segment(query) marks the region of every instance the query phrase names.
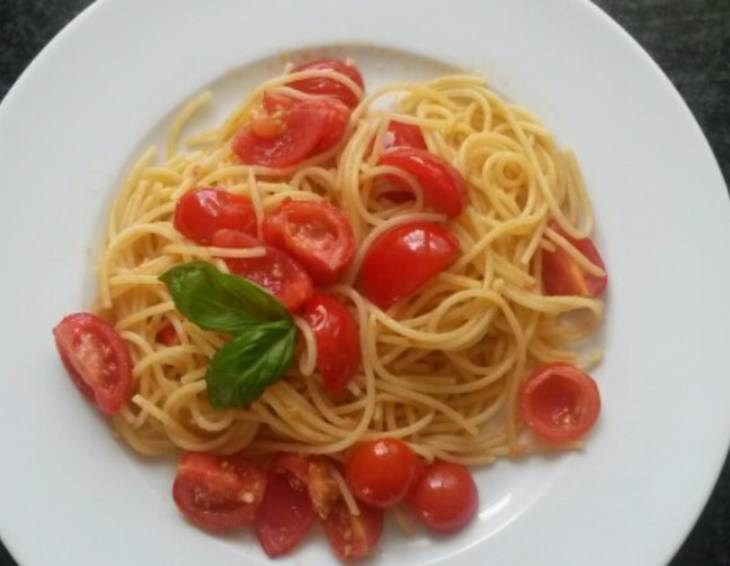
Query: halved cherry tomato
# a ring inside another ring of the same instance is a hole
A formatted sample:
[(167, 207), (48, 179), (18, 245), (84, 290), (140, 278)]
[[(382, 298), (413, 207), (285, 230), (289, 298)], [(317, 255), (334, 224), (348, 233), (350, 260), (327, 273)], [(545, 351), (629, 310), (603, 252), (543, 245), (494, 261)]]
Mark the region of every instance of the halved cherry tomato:
[(265, 219), (263, 227), (265, 240), (270, 244), (288, 252), (305, 267), (316, 283), (326, 285), (336, 282), (350, 263), (354, 255), (354, 235), (348, 220), (340, 210), (330, 204), (289, 200), (284, 202)]
[(406, 496), (417, 477), (419, 470), (419, 462), (417, 456), (403, 441), (393, 438), (383, 438), (365, 442), (357, 445), (348, 458), (345, 465), (346, 480), (353, 494), (362, 501), (376, 507), (389, 507), (398, 503)]
[[(264, 245), (265, 255), (261, 257), (249, 258), (225, 258), (225, 262), (232, 273), (249, 279), (260, 285), (280, 299), (290, 312), (295, 312), (311, 296), (313, 289), (311, 278), (300, 264), (286, 253), (272, 246)], [(259, 241), (245, 233), (233, 230), (220, 230), (213, 236), (213, 246), (228, 248), (248, 248), (263, 245)]]
[(113, 414), (119, 411), (127, 401), (132, 387), (132, 363), (127, 345), (111, 325), (96, 315), (88, 313), (76, 313), (66, 316), (53, 330), (56, 347), (63, 363), (77, 388), (104, 413)]
[(265, 495), (262, 503), (258, 510), (254, 525), (256, 534), (262, 547), (268, 556), (273, 558), (291, 551), (303, 538), (307, 533), (315, 518), (309, 496), (306, 491), (299, 486), (293, 485), (288, 476), (284, 474), (269, 473)]
[(333, 508), (327, 518), (321, 522), (324, 531), (336, 555), (342, 560), (355, 560), (364, 558), (375, 548), (383, 530), (383, 512), (379, 509), (373, 508), (363, 504), (359, 505), (360, 515), (352, 515), (344, 501), (340, 500)]
[(522, 417), (528, 426), (535, 434), (548, 441), (558, 443), (578, 440), (585, 436), (595, 423), (599, 415), (601, 404), (599, 391), (595, 382), (591, 377), (570, 364), (564, 363), (542, 364), (535, 368), (522, 386), (520, 396), (520, 409)]
[(258, 466), (239, 454), (231, 456), (217, 456), (212, 454), (188, 452), (181, 459), (173, 488), (173, 499), (180, 510), (190, 521), (203, 528), (215, 531), (225, 531), (245, 525), (253, 521), (257, 511), (263, 500), (267, 484), (267, 474)]
[[(590, 274), (581, 269), (575, 262), (562, 248), (557, 247), (554, 252), (542, 250), (542, 277), (545, 290), (549, 295), (576, 295), (588, 297), (600, 297), (604, 292), (607, 285), (607, 276), (598, 277)], [(586, 257), (589, 261), (605, 270), (605, 266), (599, 253), (590, 239), (575, 239), (564, 233), (555, 222), (551, 222), (550, 227), (564, 237)]]
[(340, 488), (332, 473), (334, 462), (324, 456), (289, 453), (278, 453), (269, 464), (269, 468), (276, 473), (289, 473), (304, 486), (309, 494), (314, 509), (319, 517), (326, 518), (332, 507), (340, 497)]
[(459, 242), (448, 230), (437, 224), (425, 222), (415, 222), (395, 227), (380, 235), (372, 244), (365, 256), (360, 273), (360, 284), (364, 295), (381, 308), (386, 308), (401, 299), (409, 296), (442, 271), (455, 259), (459, 251)]
[(171, 323), (167, 321), (165, 321), (158, 330), (155, 336), (155, 341), (169, 347), (181, 344), (180, 340), (175, 329)]
[(274, 114), (277, 112), (282, 112), (290, 108), (294, 104), (296, 103), (297, 99), (281, 94), (277, 94), (267, 91), (264, 94), (262, 102), (263, 109), (269, 114)]
[[(384, 153), (378, 160), (378, 165), (388, 165), (397, 167), (415, 176), (423, 192), (424, 199), (427, 205), (437, 211), (452, 217), (458, 216), (462, 211), (468, 200), (468, 194), (466, 182), (461, 174), (445, 160), (425, 150), (408, 147), (396, 147)], [(409, 187), (403, 180), (395, 176), (388, 176), (391, 183), (399, 190), (408, 191)]]
[(386, 150), (397, 147), (409, 147), (419, 149), (426, 150), (427, 146), (420, 128), (414, 125), (401, 122), (394, 121), (390, 123), (383, 140), (383, 149)]
[[(349, 87), (333, 79), (316, 77), (318, 78), (303, 79), (290, 83), (289, 86), (298, 90), (309, 94), (331, 96), (337, 98), (350, 107), (357, 106), (359, 99)], [(364, 82), (361, 74), (355, 65), (350, 63), (332, 59), (322, 59), (299, 65), (293, 68), (292, 72), (316, 70), (332, 70), (348, 77), (364, 90)]]
[(317, 347), (317, 365), (325, 386), (330, 393), (336, 396), (342, 394), (347, 384), (359, 366), (361, 359), (361, 353), (359, 335), (357, 326), (349, 310), (331, 296), (319, 293), (315, 293), (305, 305), (302, 315), (313, 331)]
[(186, 237), (196, 243), (203, 245), (211, 245), (214, 233), (221, 229), (232, 229), (255, 235), (256, 231), (256, 217), (253, 207), (248, 198), (217, 188), (198, 188), (188, 192), (178, 200), (174, 215), (174, 227)]
[(464, 527), (475, 516), (478, 506), (478, 491), (471, 474), (464, 466), (438, 461), (426, 467), (407, 498), (407, 504), (414, 514), (422, 523), (433, 531), (445, 533), (457, 531)]

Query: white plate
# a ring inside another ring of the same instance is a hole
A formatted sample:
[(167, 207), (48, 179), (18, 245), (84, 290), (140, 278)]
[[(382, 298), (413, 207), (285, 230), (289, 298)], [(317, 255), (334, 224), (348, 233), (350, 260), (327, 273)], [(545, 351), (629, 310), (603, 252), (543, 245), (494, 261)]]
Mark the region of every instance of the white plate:
[[(702, 133), (671, 84), (647, 56), (618, 26), (584, 0), (343, 1), (132, 0), (98, 2), (63, 31), (28, 69), (0, 107), (0, 188), (2, 195), (0, 303), (2, 356), (0, 416), (0, 503), (0, 536), (23, 565), (247, 564), (267, 561), (252, 536), (215, 538), (190, 527), (178, 514), (169, 496), (173, 464), (139, 460), (111, 438), (110, 430), (69, 384), (53, 349), (50, 329), (64, 313), (85, 307), (92, 293), (91, 256), (109, 202), (122, 171), (146, 142), (159, 138), (165, 118), (188, 97), (211, 84), (218, 97), (209, 121), (223, 115), (250, 85), (277, 72), (286, 54), (300, 49), (356, 56), (370, 86), (386, 80), (433, 76), (449, 65), (486, 74), (494, 88), (538, 113), (561, 140), (577, 149), (598, 216), (599, 242), (612, 277), (605, 334), (606, 361), (597, 372), (605, 405), (601, 422), (585, 453), (499, 464), (477, 473), (482, 498), (479, 519), (461, 534), (441, 539), (419, 535), (408, 539), (390, 527), (375, 561), (381, 564), (443, 564), (644, 565), (668, 561), (698, 515), (722, 464), (730, 434), (730, 300), (730, 269), (725, 248), (730, 240), (730, 209), (722, 178)], [(278, 564), (326, 563), (333, 560), (322, 537), (311, 537), (306, 546)]]

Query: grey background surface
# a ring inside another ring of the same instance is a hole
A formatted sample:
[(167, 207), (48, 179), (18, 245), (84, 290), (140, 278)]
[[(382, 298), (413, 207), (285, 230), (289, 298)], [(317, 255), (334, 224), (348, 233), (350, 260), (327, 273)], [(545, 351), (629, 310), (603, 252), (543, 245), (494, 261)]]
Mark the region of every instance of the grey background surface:
[[(631, 33), (662, 67), (684, 97), (711, 143), (726, 179), (730, 179), (730, 0), (594, 0), (599, 5)], [(64, 25), (91, 2), (87, 0), (0, 0), (0, 99), (5, 94), (32, 59)], [(730, 466), (727, 462), (709, 501), (698, 522), (672, 562), (672, 566), (730, 565)], [(0, 543), (0, 566), (11, 566), (15, 563)], [(42, 545), (43, 533), (38, 532), (38, 542)], [(693, 489), (678, 484), (677, 489)], [(0, 513), (6, 512), (0, 500)], [(716, 368), (720, 372), (726, 372), (728, 368)]]

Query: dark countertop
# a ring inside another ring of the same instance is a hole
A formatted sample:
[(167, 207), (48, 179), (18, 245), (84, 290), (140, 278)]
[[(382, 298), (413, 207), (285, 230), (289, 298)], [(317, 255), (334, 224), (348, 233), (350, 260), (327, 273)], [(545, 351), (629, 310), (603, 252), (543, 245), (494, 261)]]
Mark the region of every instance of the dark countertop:
[[(620, 23), (642, 44), (665, 71), (684, 97), (711, 143), (726, 179), (730, 179), (730, 0), (594, 0)], [(33, 57), (66, 23), (91, 2), (87, 0), (0, 0), (0, 99), (4, 95)], [(730, 565), (730, 464), (726, 462), (725, 468), (701, 517), (672, 562), (672, 566)], [(0, 544), (0, 566), (12, 566), (16, 564)]]

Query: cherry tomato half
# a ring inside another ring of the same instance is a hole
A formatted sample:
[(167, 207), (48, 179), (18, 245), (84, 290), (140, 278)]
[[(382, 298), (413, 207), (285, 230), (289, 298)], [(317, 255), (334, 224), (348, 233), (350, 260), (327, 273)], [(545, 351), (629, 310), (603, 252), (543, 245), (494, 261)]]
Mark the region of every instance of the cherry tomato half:
[(257, 514), (254, 525), (256, 534), (262, 547), (268, 556), (273, 558), (291, 551), (302, 540), (309, 530), (315, 518), (309, 496), (305, 490), (291, 482), (289, 477), (285, 474), (279, 474), (269, 472), (265, 496)]
[(326, 285), (334, 283), (342, 275), (354, 256), (354, 235), (348, 220), (340, 210), (330, 204), (289, 200), (284, 202), (265, 219), (263, 227), (265, 240), (270, 244), (288, 252), (303, 265), (316, 283)]
[(288, 453), (278, 453), (270, 463), (269, 468), (276, 473), (288, 473), (302, 484), (309, 494), (312, 504), (317, 515), (322, 518), (326, 518), (330, 511), (341, 495), (339, 485), (334, 478), (332, 471), (335, 465), (329, 458), (323, 456)]
[(170, 322), (164, 321), (157, 331), (155, 337), (156, 342), (169, 347), (181, 344), (180, 340), (174, 327)]
[(256, 216), (252, 205), (246, 197), (215, 188), (198, 188), (188, 192), (178, 200), (174, 215), (174, 227), (187, 238), (198, 244), (205, 245), (210, 245), (216, 231), (223, 229), (232, 229), (241, 231), (252, 235), (256, 235)]
[(245, 525), (252, 522), (263, 499), (267, 483), (266, 473), (259, 467), (241, 455), (227, 456), (217, 456), (212, 454), (188, 452), (181, 458), (173, 488), (173, 499), (180, 510), (190, 521), (203, 528), (215, 531), (225, 531)]
[(317, 365), (325, 386), (329, 392), (335, 396), (342, 394), (347, 384), (354, 374), (361, 361), (361, 353), (358, 327), (348, 309), (331, 296), (319, 293), (315, 293), (305, 305), (302, 315), (313, 331), (317, 347)]
[[(303, 79), (290, 83), (289, 86), (298, 90), (309, 94), (335, 97), (350, 107), (357, 106), (359, 99), (349, 87), (333, 79), (316, 77), (318, 78)], [(350, 63), (332, 59), (322, 59), (299, 65), (293, 68), (292, 72), (319, 70), (332, 70), (348, 77), (364, 90), (364, 82), (361, 74), (355, 65)]]
[[(232, 273), (250, 279), (276, 296), (287, 308), (291, 312), (298, 310), (304, 302), (308, 300), (313, 291), (311, 278), (300, 264), (286, 253), (272, 246), (265, 246), (265, 255), (261, 257), (249, 258), (225, 258), (225, 262)], [(263, 245), (259, 241), (245, 233), (233, 230), (220, 230), (214, 235), (213, 242), (214, 246), (226, 248), (248, 248)]]
[(520, 409), (522, 417), (528, 426), (535, 434), (548, 441), (558, 443), (578, 440), (585, 436), (595, 423), (600, 412), (601, 403), (598, 387), (591, 377), (570, 364), (564, 363), (550, 363), (536, 367), (522, 386), (520, 396)]
[(395, 121), (390, 123), (383, 140), (383, 149), (386, 150), (397, 147), (409, 147), (424, 150), (428, 149), (420, 128), (414, 125)]
[(364, 504), (359, 505), (360, 515), (352, 515), (343, 500), (339, 500), (326, 519), (321, 522), (324, 531), (336, 555), (342, 560), (355, 560), (365, 558), (375, 547), (383, 531), (383, 512), (378, 509), (372, 508)]
[[(545, 290), (549, 295), (576, 295), (588, 297), (600, 297), (604, 292), (607, 285), (607, 276), (598, 277), (583, 271), (567, 253), (561, 248), (556, 247), (554, 252), (542, 250), (542, 277)], [(590, 239), (574, 239), (563, 232), (555, 223), (551, 223), (550, 227), (557, 231), (584, 255), (589, 261), (605, 270), (605, 266), (598, 251)]]
[(127, 401), (132, 387), (132, 363), (127, 345), (112, 326), (96, 315), (87, 313), (76, 313), (66, 316), (53, 330), (56, 347), (63, 363), (76, 387), (104, 413), (111, 414), (118, 412)]
[[(378, 160), (378, 165), (388, 165), (396, 167), (415, 176), (423, 192), (425, 203), (434, 210), (445, 214), (450, 217), (458, 216), (462, 211), (468, 200), (468, 194), (466, 182), (461, 174), (445, 160), (425, 150), (408, 147), (396, 147), (384, 153)], [(389, 176), (389, 180), (398, 190), (409, 191), (409, 186), (401, 179), (395, 176)]]
[(360, 273), (360, 285), (365, 296), (381, 308), (386, 308), (401, 299), (409, 296), (442, 271), (455, 259), (459, 252), (459, 244), (456, 238), (443, 227), (437, 224), (425, 222), (415, 222), (395, 227), (380, 235), (372, 244), (365, 256)]
[(478, 507), (478, 491), (471, 474), (464, 466), (438, 461), (426, 467), (407, 497), (407, 504), (414, 514), (422, 523), (433, 531), (445, 533), (457, 531), (464, 527), (475, 515)]
[(357, 445), (348, 458), (345, 465), (346, 480), (352, 492), (358, 499), (375, 507), (389, 507), (398, 503), (406, 496), (417, 477), (419, 470), (419, 461), (416, 455), (403, 441), (393, 438), (383, 438), (365, 442)]

